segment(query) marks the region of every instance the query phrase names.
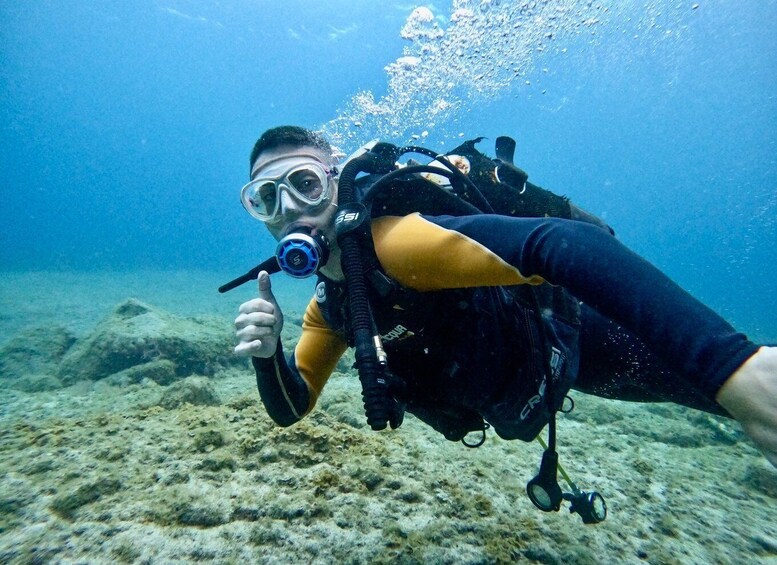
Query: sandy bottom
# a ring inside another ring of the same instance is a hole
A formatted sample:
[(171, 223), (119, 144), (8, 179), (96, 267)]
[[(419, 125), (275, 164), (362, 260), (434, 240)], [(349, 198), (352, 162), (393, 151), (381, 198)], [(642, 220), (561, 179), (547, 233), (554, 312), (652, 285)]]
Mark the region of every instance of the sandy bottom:
[[(586, 525), (565, 509), (544, 515), (525, 497), (525, 484), (535, 473), (542, 452), (540, 445), (502, 441), (490, 433), (484, 446), (474, 450), (446, 440), (410, 416), (398, 431), (374, 433), (365, 426), (357, 378), (342, 373), (333, 377), (313, 415), (287, 430), (273, 426), (259, 403), (251, 370), (227, 370), (209, 380), (220, 402), (213, 406), (161, 407), (164, 388), (151, 381), (120, 387), (104, 382), (83, 382), (65, 389), (33, 393), (0, 388), (0, 563), (512, 563), (777, 563), (777, 473), (730, 422), (675, 406), (627, 404), (576, 394), (576, 411), (559, 419), (560, 462), (580, 488), (598, 490), (608, 501), (609, 517), (599, 525)], [(116, 304), (131, 296), (181, 315), (215, 314), (230, 319), (251, 290), (221, 297), (213, 290), (225, 280), (221, 273), (140, 273), (5, 273), (0, 284), (0, 345), (22, 329), (63, 323), (83, 335)], [(301, 308), (309, 297), (310, 285), (298, 297), (300, 287), (276, 288), (282, 302)]]

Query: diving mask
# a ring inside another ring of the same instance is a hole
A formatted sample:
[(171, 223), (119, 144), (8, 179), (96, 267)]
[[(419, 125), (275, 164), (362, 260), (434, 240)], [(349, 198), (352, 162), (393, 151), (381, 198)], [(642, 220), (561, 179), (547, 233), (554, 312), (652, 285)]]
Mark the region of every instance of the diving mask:
[(299, 155), (271, 160), (263, 165), (252, 180), (241, 189), (241, 202), (250, 215), (263, 222), (272, 224), (279, 221), (283, 214), (281, 203), (283, 193), (304, 206), (315, 206), (328, 202), (332, 195), (331, 181), (337, 171), (333, 168), (328, 170), (314, 155)]

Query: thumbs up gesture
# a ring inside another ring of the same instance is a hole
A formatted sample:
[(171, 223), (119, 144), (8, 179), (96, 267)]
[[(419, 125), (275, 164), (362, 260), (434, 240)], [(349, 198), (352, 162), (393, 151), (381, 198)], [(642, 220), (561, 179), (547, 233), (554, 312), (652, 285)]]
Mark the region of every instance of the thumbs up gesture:
[(239, 309), (239, 314), (235, 321), (235, 328), (239, 343), (234, 350), (237, 355), (267, 358), (273, 356), (277, 348), (283, 325), (283, 315), (272, 292), (270, 277), (266, 271), (261, 271), (258, 276), (258, 297), (243, 303)]

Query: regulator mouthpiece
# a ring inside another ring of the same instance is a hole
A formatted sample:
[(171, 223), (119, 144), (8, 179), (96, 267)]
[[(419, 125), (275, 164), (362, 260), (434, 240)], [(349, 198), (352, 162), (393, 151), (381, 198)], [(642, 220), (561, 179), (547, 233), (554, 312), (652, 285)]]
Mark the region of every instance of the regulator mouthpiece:
[(329, 254), (329, 247), (325, 237), (320, 234), (310, 234), (295, 232), (284, 237), (280, 240), (276, 249), (276, 258), (281, 270), (293, 278), (305, 278), (315, 274), (325, 265)]

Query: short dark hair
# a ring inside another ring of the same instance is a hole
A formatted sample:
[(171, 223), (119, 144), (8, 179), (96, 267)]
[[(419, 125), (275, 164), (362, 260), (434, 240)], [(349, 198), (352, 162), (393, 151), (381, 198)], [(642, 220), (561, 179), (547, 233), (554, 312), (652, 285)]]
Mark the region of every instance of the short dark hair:
[(298, 126), (279, 126), (267, 130), (262, 134), (255, 144), (251, 153), (249, 163), (249, 173), (261, 153), (275, 148), (284, 146), (297, 147), (313, 147), (321, 150), (327, 154), (327, 156), (331, 156), (333, 152), (331, 145), (321, 134)]

